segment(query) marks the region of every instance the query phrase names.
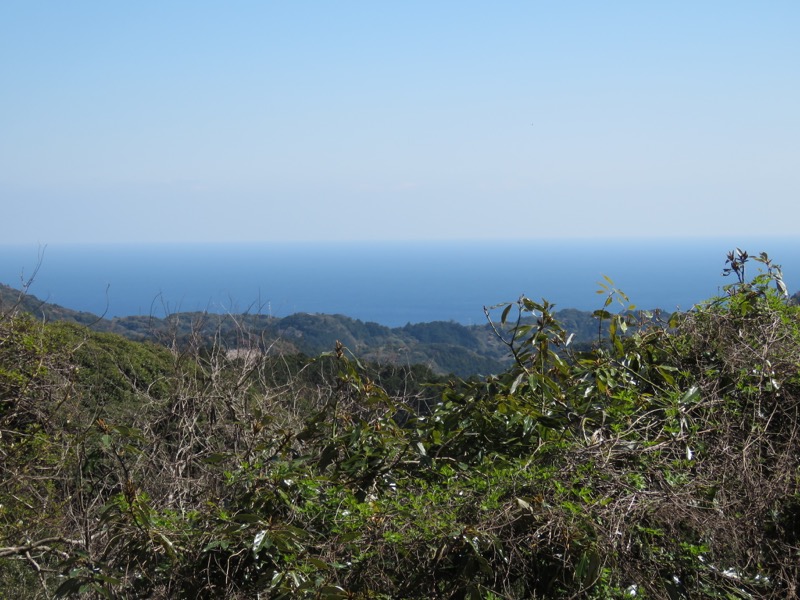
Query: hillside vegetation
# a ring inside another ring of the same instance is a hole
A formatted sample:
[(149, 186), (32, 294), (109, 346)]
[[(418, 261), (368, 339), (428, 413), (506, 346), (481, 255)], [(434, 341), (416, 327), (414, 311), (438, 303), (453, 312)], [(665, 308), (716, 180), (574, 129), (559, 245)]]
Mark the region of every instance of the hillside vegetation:
[[(74, 311), (24, 294), (7, 286), (0, 285), (0, 304), (13, 305), (19, 301), (21, 309), (47, 321), (66, 321), (86, 325), (94, 331), (116, 333), (136, 341), (183, 342), (193, 337), (204, 336), (209, 344), (220, 338), (230, 345), (235, 343), (242, 330), (247, 330), (249, 336), (259, 339), (274, 354), (302, 354), (314, 356), (330, 349), (339, 340), (362, 360), (404, 366), (417, 364), (426, 366), (439, 375), (454, 374), (462, 378), (478, 374), (487, 375), (502, 372), (510, 366), (507, 350), (497, 339), (489, 325), (466, 326), (453, 322), (434, 322), (413, 324), (392, 328), (339, 315), (299, 313), (282, 318), (261, 314), (215, 314), (200, 312), (173, 313), (162, 318), (154, 316), (130, 316), (107, 319), (85, 312)], [(566, 309), (555, 314), (575, 335), (574, 344), (588, 344), (597, 339), (597, 321), (590, 312)]]
[(300, 365), (264, 351), (265, 338), (243, 325), (219, 332), (211, 345), (201, 327), (162, 343), (134, 341), (73, 322), (45, 322), (11, 306), (0, 312), (0, 578), (3, 597), (380, 599), (679, 598), (797, 598), (800, 594), (800, 312), (788, 300), (780, 269), (764, 254), (753, 258), (736, 249), (725, 266), (732, 279), (724, 294), (666, 320), (636, 310), (609, 280), (595, 318), (605, 324), (608, 335), (592, 347), (578, 346), (547, 302), (523, 298), (497, 309), (489, 328), (510, 359), (500, 374), (467, 381), (437, 379), (433, 389), (418, 385), (425, 372), (366, 366), (342, 342), (330, 345), (326, 354)]

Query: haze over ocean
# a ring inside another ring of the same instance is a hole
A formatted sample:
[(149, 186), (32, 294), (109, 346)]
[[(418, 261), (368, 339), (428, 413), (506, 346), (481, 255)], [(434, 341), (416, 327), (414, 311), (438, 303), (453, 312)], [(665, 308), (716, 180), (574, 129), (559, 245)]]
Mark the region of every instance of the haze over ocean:
[[(465, 324), (484, 323), (483, 306), (517, 299), (523, 293), (537, 300), (545, 298), (562, 308), (599, 309), (603, 299), (595, 293), (603, 275), (609, 275), (639, 308), (685, 309), (717, 293), (730, 280), (721, 276), (726, 252), (736, 245), (752, 254), (765, 251), (782, 266), (790, 293), (797, 291), (800, 278), (800, 246), (794, 238), (728, 240), (714, 239), (632, 240), (564, 240), (488, 242), (364, 242), (144, 245), (51, 245), (44, 248), (43, 259), (30, 292), (40, 298), (73, 309), (114, 316), (163, 314), (182, 311), (260, 312), (282, 317), (296, 312), (336, 313), (391, 326), (448, 319)], [(19, 287), (21, 278), (31, 275), (40, 249), (31, 245), (0, 245), (0, 282)], [(758, 272), (754, 262), (750, 274)]]

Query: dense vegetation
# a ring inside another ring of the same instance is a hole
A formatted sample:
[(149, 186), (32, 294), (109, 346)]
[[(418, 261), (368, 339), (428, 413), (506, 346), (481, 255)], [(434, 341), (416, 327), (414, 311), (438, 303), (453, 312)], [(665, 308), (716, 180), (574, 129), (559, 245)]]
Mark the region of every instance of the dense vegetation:
[[(397, 365), (425, 364), (440, 375), (455, 374), (460, 377), (494, 374), (506, 370), (510, 364), (507, 351), (488, 325), (465, 326), (454, 322), (434, 322), (413, 324), (392, 328), (339, 315), (299, 313), (280, 318), (255, 312), (242, 314), (174, 313), (163, 317), (138, 315), (110, 319), (44, 302), (31, 295), (21, 297), (20, 307), (31, 314), (48, 321), (68, 321), (85, 325), (94, 331), (117, 333), (135, 341), (182, 342), (199, 335), (210, 341), (221, 339), (227, 344), (235, 344), (243, 329), (263, 341), (273, 354), (303, 354), (313, 356), (328, 350), (339, 340), (362, 360)], [(575, 336), (574, 343), (584, 344), (597, 338), (597, 324), (590, 312), (566, 309), (555, 314)], [(0, 284), (0, 303), (13, 304), (20, 298), (19, 291)]]
[[(439, 382), (434, 390), (419, 388), (420, 371), (380, 372), (362, 364), (340, 343), (320, 358), (293, 366), (264, 352), (264, 340), (242, 329), (209, 345), (203, 335), (175, 339), (171, 344), (135, 342), (73, 323), (46, 323), (8, 307), (0, 318), (0, 577), (4, 598), (81, 596), (114, 598), (658, 598), (797, 598), (800, 579), (800, 325), (798, 309), (788, 301), (780, 270), (765, 254), (754, 258), (738, 250), (728, 256), (727, 270), (734, 280), (723, 295), (665, 321), (635, 311), (609, 281), (596, 319), (609, 327), (593, 348), (576, 349), (548, 303), (524, 298), (497, 309), (493, 330), (513, 361), (504, 373), (479, 380)], [(755, 261), (761, 271), (751, 279), (744, 273)]]

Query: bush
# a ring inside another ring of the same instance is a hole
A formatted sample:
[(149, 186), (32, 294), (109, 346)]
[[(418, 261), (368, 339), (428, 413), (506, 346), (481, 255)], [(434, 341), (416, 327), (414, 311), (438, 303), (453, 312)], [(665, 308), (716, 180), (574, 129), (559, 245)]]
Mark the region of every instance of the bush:
[[(659, 316), (637, 311), (609, 279), (603, 284), (604, 304), (595, 314), (600, 335), (594, 347), (575, 348), (547, 302), (525, 298), (497, 308), (491, 325), (515, 362), (504, 374), (482, 380), (439, 382), (423, 402), (416, 382), (405, 387), (414, 397), (400, 394), (406, 374), (372, 372), (339, 345), (295, 376), (256, 346), (159, 349), (72, 329), (42, 327), (24, 319), (5, 321), (1, 348), (5, 433), (38, 450), (35, 464), (5, 451), (6, 465), (15, 465), (22, 502), (6, 507), (0, 563), (2, 577), (16, 579), (20, 597), (36, 593), (106, 597), (435, 598), (797, 598), (800, 448), (800, 336), (797, 307), (788, 303), (780, 270), (765, 254), (754, 258), (739, 250), (729, 254), (727, 268), (735, 280), (722, 295), (663, 322)], [(82, 412), (70, 419), (78, 428), (52, 416), (67, 404)], [(67, 492), (69, 499), (43, 520), (35, 515)], [(102, 396), (132, 409), (102, 412)], [(48, 486), (33, 477), (36, 469), (51, 469)], [(750, 280), (744, 272), (754, 260), (763, 270)], [(76, 362), (88, 375), (70, 376)], [(14, 524), (36, 523), (35, 533)]]

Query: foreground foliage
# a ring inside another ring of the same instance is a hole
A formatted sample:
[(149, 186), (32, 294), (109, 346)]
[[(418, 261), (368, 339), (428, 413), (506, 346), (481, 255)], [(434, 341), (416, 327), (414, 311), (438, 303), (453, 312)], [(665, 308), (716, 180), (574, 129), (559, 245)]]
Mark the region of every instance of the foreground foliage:
[[(781, 270), (765, 255), (753, 258), (738, 250), (729, 255), (727, 267), (734, 280), (723, 295), (662, 323), (655, 314), (636, 313), (624, 295), (604, 283), (605, 305), (595, 313), (602, 335), (594, 349), (577, 351), (547, 302), (527, 299), (486, 311), (515, 365), (502, 375), (479, 381), (439, 384), (434, 404), (417, 394), (418, 381), (381, 386), (383, 374), (365, 368), (341, 346), (288, 376), (245, 331), (232, 343), (138, 344), (73, 325), (45, 324), (8, 311), (0, 323), (0, 414), (2, 487), (0, 491), (0, 576), (6, 597), (87, 596), (113, 598), (621, 598), (798, 598), (800, 399), (798, 309), (786, 302)], [(749, 281), (744, 270), (755, 260), (762, 272)]]

